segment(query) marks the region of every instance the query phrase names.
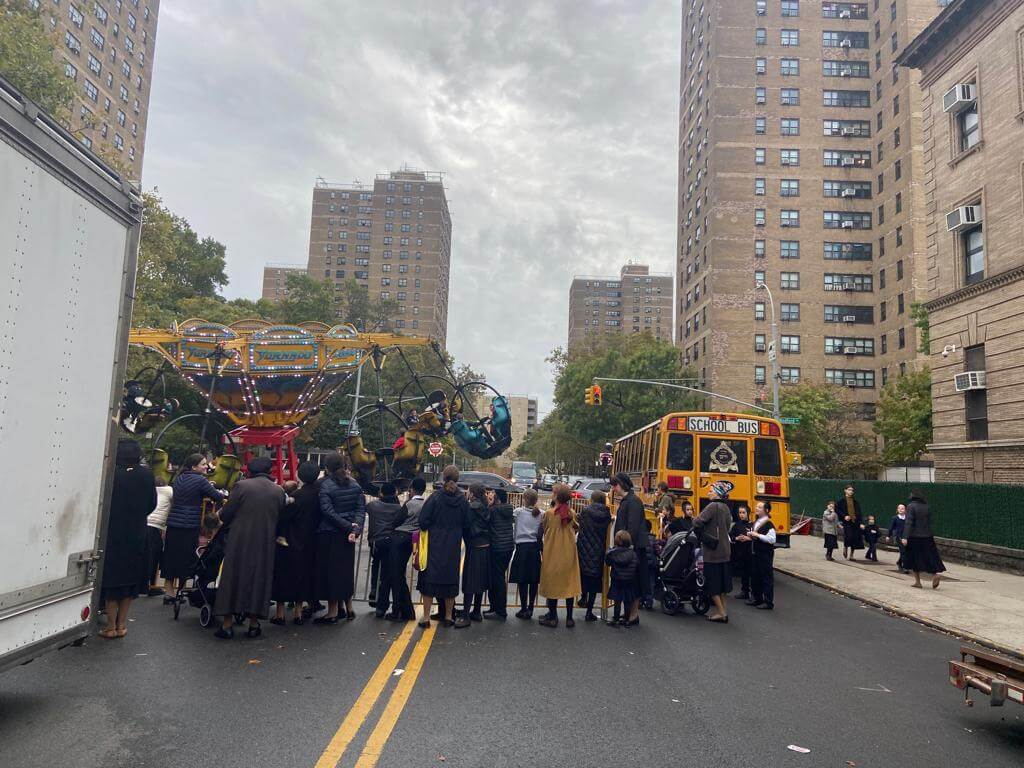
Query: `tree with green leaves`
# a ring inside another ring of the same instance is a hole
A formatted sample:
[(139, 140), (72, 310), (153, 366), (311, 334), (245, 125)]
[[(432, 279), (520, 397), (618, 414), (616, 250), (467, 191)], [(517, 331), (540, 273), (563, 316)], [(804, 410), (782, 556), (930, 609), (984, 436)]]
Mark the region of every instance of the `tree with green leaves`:
[(64, 67), (54, 55), (57, 44), (56, 36), (47, 30), (40, 11), (32, 8), (25, 0), (0, 0), (0, 74), (22, 93), (55, 118), (65, 122), (69, 119), (75, 95), (74, 82), (65, 75)]
[(931, 372), (927, 367), (890, 380), (882, 389), (877, 403), (876, 418), (872, 429), (884, 438), (883, 457), (888, 464), (904, 464), (917, 460), (932, 438)]
[(784, 429), (787, 449), (801, 454), (805, 474), (810, 477), (825, 478), (842, 478), (872, 474), (880, 467), (880, 461), (858, 405), (852, 401), (844, 388), (832, 385), (805, 383), (785, 388), (781, 397), (780, 410), (782, 416), (799, 418), (799, 424), (786, 425)]
[(284, 298), (279, 301), (273, 311), (282, 323), (295, 324), (316, 319), (329, 325), (333, 324), (337, 312), (332, 284), (331, 282), (313, 277), (305, 273), (289, 273), (286, 280), (286, 292)]
[(930, 329), (929, 312), (922, 302), (913, 302), (910, 307), (909, 315), (915, 326), (918, 330), (918, 352), (926, 354), (930, 354)]

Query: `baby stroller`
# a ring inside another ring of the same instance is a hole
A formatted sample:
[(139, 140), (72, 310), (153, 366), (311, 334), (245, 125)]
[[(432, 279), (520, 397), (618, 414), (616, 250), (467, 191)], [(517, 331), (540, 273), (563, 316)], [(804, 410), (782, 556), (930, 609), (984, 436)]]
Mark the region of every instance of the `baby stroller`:
[(221, 526), (207, 544), (197, 548), (197, 557), (189, 577), (183, 581), (179, 587), (173, 609), (175, 621), (179, 618), (181, 605), (186, 602), (200, 611), (199, 617), (201, 626), (207, 628), (212, 622), (214, 605), (221, 566), (225, 557), (227, 526)]
[(684, 602), (689, 601), (694, 614), (701, 615), (707, 613), (710, 607), (710, 599), (704, 589), (703, 558), (696, 535), (691, 532), (679, 532), (670, 537), (663, 548), (659, 561), (660, 600), (662, 611), (667, 614), (674, 615), (680, 611)]

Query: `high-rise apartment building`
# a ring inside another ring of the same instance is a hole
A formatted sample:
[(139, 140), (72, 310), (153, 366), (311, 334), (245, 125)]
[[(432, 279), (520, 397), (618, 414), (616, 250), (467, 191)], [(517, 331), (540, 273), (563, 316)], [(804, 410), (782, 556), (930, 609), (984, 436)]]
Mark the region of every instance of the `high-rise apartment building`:
[(667, 274), (651, 273), (647, 265), (627, 264), (621, 268), (619, 277), (578, 276), (573, 279), (569, 293), (568, 353), (583, 351), (599, 342), (601, 338), (611, 334), (650, 332), (655, 338), (672, 341), (673, 277)]
[(287, 264), (267, 264), (264, 268), (263, 277), (262, 298), (272, 301), (278, 301), (286, 297), (288, 292), (287, 285), (287, 279), (290, 274), (307, 274), (307, 268), (301, 265)]
[(924, 298), (929, 320), (932, 381), (933, 441), (928, 447), (935, 460), (936, 480), (1019, 484), (1024, 464), (1024, 414), (1019, 404), (1024, 377), (1024, 170), (1024, 70), (1024, 0), (954, 0), (907, 48), (900, 59), (920, 73), (922, 87), (924, 182), (928, 205)]
[(917, 332), (911, 314), (924, 282), (924, 198), (920, 181), (921, 116), (916, 74), (895, 65), (899, 52), (941, 9), (944, 0), (864, 0), (860, 2), (812, 2), (796, 0), (685, 0), (683, 13), (679, 150), (677, 339), (688, 363), (696, 367), (710, 390), (750, 402), (771, 399), (771, 308), (779, 323), (779, 373), (782, 385), (808, 381), (845, 385), (870, 419), (880, 386), (917, 360)]
[(66, 75), (75, 82), (78, 100), (74, 107), (70, 126), (86, 145), (106, 157), (114, 159), (130, 170), (133, 179), (141, 179), (159, 6), (159, 0), (29, 0), (29, 5), (40, 11), (42, 20), (57, 38), (55, 54), (64, 66)]
[(428, 336), (446, 345), (451, 253), (451, 219), (441, 173), (401, 170), (377, 175), (372, 185), (357, 182), (347, 185), (337, 185), (318, 180), (313, 190), (308, 273), (333, 282), (340, 302), (342, 283), (352, 278), (369, 291), (371, 297), (397, 301), (397, 309), (391, 320), (391, 329), (409, 336)]

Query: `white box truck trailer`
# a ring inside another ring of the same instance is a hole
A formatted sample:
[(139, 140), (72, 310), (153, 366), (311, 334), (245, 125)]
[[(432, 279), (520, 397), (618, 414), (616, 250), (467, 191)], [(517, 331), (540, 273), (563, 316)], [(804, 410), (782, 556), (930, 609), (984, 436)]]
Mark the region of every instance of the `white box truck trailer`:
[(38, 108), (0, 78), (0, 326), (0, 462), (5, 480), (0, 487), (0, 670), (29, 661), (45, 652), (84, 640), (93, 630), (117, 428), (114, 421), (122, 389), (141, 223), (141, 201), (138, 192)]

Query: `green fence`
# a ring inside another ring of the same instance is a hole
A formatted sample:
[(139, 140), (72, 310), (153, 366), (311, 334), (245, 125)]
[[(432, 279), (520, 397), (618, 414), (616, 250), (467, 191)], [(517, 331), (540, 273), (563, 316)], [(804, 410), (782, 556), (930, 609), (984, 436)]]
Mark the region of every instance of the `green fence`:
[[(916, 483), (860, 480), (854, 482), (855, 494), (864, 515), (874, 514), (880, 526), (887, 527), (897, 505), (906, 502), (913, 487), (921, 490), (929, 505), (934, 533), (938, 537), (975, 542), (1024, 550), (1024, 486), (944, 483)], [(820, 518), (827, 502), (842, 497), (845, 482), (840, 480), (790, 479), (792, 514)]]

